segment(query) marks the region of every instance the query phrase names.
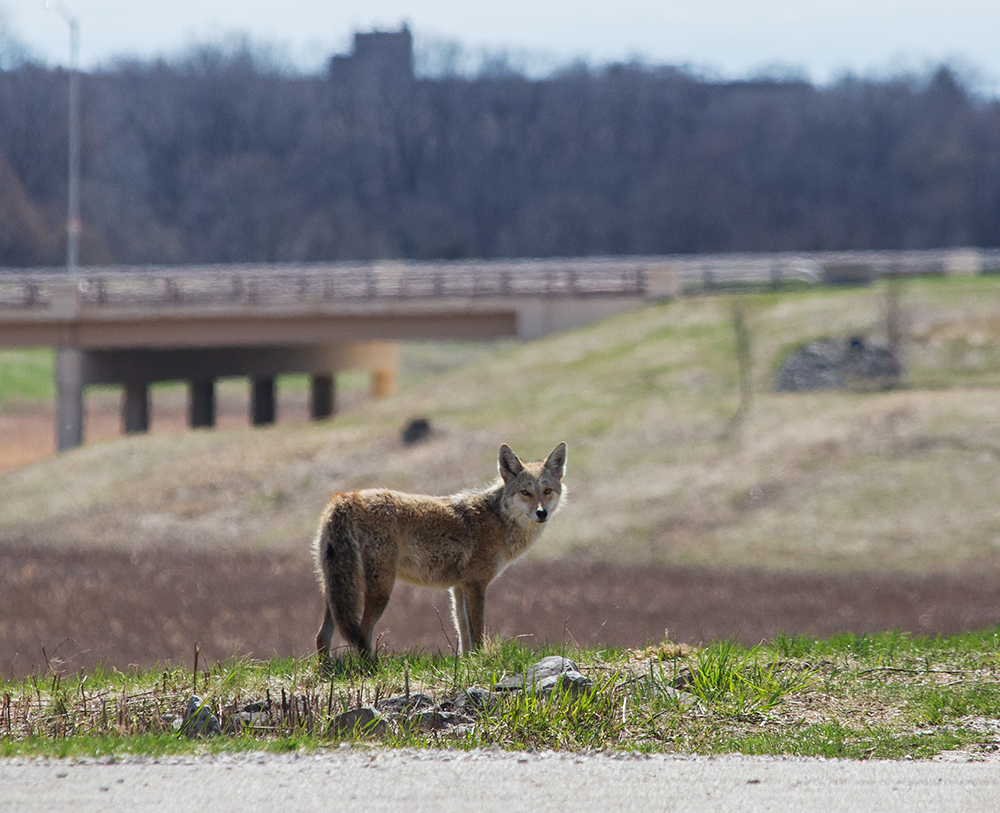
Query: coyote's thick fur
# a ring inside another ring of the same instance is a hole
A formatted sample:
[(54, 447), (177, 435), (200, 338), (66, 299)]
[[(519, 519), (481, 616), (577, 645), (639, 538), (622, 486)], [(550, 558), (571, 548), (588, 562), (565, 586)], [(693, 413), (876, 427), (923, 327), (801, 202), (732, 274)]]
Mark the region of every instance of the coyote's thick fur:
[(499, 481), (487, 488), (444, 497), (422, 496), (380, 489), (345, 492), (334, 495), (325, 509), (315, 543), (319, 576), (325, 590), (325, 615), (315, 642), (321, 659), (327, 660), (335, 626), (368, 662), (374, 662), (373, 628), (385, 609), (397, 578), (417, 585), (450, 589), (460, 652), (467, 652), (481, 645), (484, 637), (484, 606), (487, 587), (508, 564), (528, 549), (559, 505), (566, 462), (566, 444), (561, 442), (544, 462), (523, 463), (506, 444), (500, 446), (498, 459)]

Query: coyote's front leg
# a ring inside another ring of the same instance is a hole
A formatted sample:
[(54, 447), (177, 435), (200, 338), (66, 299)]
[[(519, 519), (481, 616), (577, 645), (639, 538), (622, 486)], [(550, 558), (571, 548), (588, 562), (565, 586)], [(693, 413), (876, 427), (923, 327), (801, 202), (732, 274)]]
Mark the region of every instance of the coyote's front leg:
[(481, 647), (484, 639), (485, 598), (486, 586), (476, 583), (466, 583), (451, 588), (455, 623), (459, 638), (459, 652), (462, 654), (473, 651)]
[(468, 606), (465, 594), (461, 585), (455, 585), (449, 589), (452, 599), (453, 619), (458, 638), (457, 646), (459, 655), (468, 652), (472, 638), (472, 633), (469, 621)]

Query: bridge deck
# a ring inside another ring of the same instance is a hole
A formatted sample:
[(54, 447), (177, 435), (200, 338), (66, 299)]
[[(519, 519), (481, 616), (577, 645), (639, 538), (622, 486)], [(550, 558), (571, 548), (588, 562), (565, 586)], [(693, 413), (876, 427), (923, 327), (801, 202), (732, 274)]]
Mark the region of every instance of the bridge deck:
[[(829, 270), (870, 280), (877, 275), (964, 272), (1000, 268), (1000, 250), (963, 249), (915, 252), (862, 252), (565, 259), (444, 263), (352, 263), (278, 266), (90, 267), (69, 278), (62, 269), (0, 270), (0, 346), (57, 346), (57, 434), (59, 449), (82, 443), (84, 387), (95, 382), (124, 384), (123, 424), (128, 432), (148, 429), (149, 382), (187, 378), (192, 392), (191, 425), (212, 425), (212, 378), (234, 375), (254, 376), (253, 422), (273, 420), (274, 376), (289, 369), (313, 374), (315, 404), (333, 403), (333, 376), (340, 370), (361, 367), (372, 371), (374, 393), (391, 392), (397, 354), (392, 342), (407, 339), (491, 339), (509, 335), (529, 339), (635, 308), (645, 300), (677, 295), (686, 289), (798, 280), (822, 281)], [(327, 407), (315, 408), (317, 418), (328, 413)]]

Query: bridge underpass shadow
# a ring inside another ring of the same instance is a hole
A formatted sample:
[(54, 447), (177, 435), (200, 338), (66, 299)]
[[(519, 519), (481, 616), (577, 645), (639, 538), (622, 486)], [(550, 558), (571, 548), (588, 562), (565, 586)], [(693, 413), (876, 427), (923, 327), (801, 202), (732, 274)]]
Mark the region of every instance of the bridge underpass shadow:
[(399, 353), (397, 342), (355, 342), (324, 346), (98, 350), (57, 349), (56, 373), (57, 405), (57, 449), (66, 449), (83, 443), (85, 422), (84, 391), (96, 385), (121, 385), (121, 429), (126, 434), (148, 432), (153, 418), (151, 387), (156, 382), (184, 381), (188, 391), (186, 422), (190, 428), (212, 428), (217, 422), (216, 380), (237, 377), (250, 379), (248, 417), (252, 426), (272, 425), (278, 418), (278, 376), (296, 372), (308, 376), (308, 417), (316, 421), (332, 417), (338, 409), (337, 374), (344, 371), (362, 369), (370, 371), (370, 396), (384, 399), (395, 391)]

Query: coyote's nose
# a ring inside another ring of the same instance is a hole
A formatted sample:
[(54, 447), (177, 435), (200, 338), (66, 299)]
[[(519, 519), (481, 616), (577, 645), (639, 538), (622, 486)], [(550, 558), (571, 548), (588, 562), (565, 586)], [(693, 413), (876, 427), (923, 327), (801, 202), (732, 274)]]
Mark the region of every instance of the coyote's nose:
[(536, 509), (535, 515), (538, 521), (543, 522), (547, 519), (548, 511), (544, 507), (540, 507)]

